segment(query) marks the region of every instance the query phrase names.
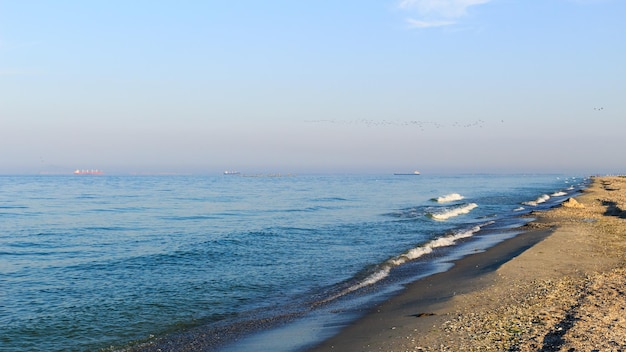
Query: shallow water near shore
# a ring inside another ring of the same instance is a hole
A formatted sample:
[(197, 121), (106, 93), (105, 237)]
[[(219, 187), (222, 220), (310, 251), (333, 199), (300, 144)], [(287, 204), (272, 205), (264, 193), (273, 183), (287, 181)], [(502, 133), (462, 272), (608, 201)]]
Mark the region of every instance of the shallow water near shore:
[(483, 249), (515, 234), (515, 228), (526, 221), (518, 216), (556, 205), (585, 186), (586, 180), (568, 175), (477, 175), (443, 176), (346, 175), (332, 176), (252, 177), (212, 176), (0, 176), (0, 274), (4, 295), (0, 313), (0, 343), (5, 350), (76, 350), (123, 349), (156, 336), (184, 343), (200, 331), (214, 331), (218, 339), (202, 341), (207, 347), (241, 351), (249, 343), (277, 351), (299, 350), (331, 335), (337, 326), (348, 322), (359, 308), (373, 303), (406, 282), (445, 268), (450, 259)]

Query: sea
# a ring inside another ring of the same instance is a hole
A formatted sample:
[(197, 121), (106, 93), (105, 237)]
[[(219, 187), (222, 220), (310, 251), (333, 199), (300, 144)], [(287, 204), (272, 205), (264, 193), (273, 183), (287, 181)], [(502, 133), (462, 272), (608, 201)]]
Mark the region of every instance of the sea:
[(486, 249), (521, 232), (519, 227), (532, 220), (533, 211), (549, 209), (588, 186), (589, 179), (576, 175), (473, 175), (232, 175), (159, 176), (57, 175), (0, 176), (0, 351), (114, 351), (185, 350), (220, 351), (303, 351), (330, 337), (379, 302), (400, 291), (408, 282), (449, 269), (457, 258)]

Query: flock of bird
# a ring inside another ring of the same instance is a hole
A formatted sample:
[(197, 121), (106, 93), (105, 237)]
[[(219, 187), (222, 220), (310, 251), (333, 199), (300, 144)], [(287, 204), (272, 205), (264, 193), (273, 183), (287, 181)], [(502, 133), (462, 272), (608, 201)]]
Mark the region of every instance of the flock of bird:
[[(345, 120), (337, 119), (318, 119), (316, 120), (306, 120), (305, 123), (326, 124), (355, 125), (361, 125), (369, 127), (390, 126), (414, 126), (421, 129), (423, 131), (426, 127), (439, 129), (440, 128), (448, 127), (461, 128), (481, 128), (485, 126), (486, 122), (485, 120), (480, 119), (470, 122), (462, 122), (456, 121), (449, 124), (445, 124), (440, 122), (430, 121), (408, 120), (390, 120), (382, 119), (384, 120), (361, 119)], [(594, 111), (603, 111), (605, 107), (594, 107)], [(504, 123), (503, 119), (500, 123)]]
[(317, 120), (307, 120), (306, 123), (329, 124), (356, 125), (363, 125), (368, 127), (389, 126), (413, 126), (423, 129), (427, 127), (436, 128), (452, 127), (463, 128), (483, 128), (486, 122), (481, 119), (470, 122), (462, 122), (456, 121), (449, 124), (445, 124), (440, 122), (430, 121), (420, 121), (416, 120), (404, 121), (362, 119), (348, 120), (326, 119), (321, 119)]
[[(485, 120), (480, 119), (470, 122), (462, 122), (456, 121), (449, 124), (445, 124), (440, 122), (430, 121), (408, 120), (410, 121), (402, 120), (390, 120), (382, 119), (384, 120), (361, 119), (347, 120), (335, 119), (319, 119), (315, 120), (306, 120), (305, 123), (328, 124), (355, 125), (361, 125), (369, 127), (390, 126), (414, 126), (419, 128), (422, 130), (427, 127), (438, 128), (450, 127), (461, 128), (481, 128), (485, 126), (486, 122)], [(594, 107), (594, 111), (603, 111), (605, 107)], [(503, 119), (500, 123), (504, 123)]]

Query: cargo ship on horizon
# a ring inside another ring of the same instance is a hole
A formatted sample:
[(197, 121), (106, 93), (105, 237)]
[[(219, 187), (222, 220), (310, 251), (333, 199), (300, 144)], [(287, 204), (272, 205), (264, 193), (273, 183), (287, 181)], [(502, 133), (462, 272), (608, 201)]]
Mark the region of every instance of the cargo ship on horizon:
[(408, 173), (394, 173), (394, 175), (418, 175), (422, 174), (420, 172), (416, 170), (417, 171), (415, 171)]

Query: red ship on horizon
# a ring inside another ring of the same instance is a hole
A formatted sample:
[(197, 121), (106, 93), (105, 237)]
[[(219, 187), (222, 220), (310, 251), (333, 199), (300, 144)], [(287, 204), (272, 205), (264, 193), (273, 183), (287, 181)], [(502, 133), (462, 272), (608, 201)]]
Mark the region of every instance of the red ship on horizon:
[(102, 175), (103, 173), (103, 171), (95, 169), (88, 170), (84, 170), (76, 169), (74, 172), (75, 175)]

